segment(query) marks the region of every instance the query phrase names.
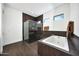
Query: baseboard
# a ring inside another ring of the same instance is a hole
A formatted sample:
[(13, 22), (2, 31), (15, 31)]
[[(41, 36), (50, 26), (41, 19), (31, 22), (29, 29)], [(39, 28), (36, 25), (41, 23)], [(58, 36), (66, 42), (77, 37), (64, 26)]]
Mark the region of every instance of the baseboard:
[(24, 40), (20, 41), (8, 44), (3, 45), (3, 47), (6, 46), (18, 43), (23, 41)]
[(6, 53), (1, 53), (0, 56), (8, 56), (10, 54)]

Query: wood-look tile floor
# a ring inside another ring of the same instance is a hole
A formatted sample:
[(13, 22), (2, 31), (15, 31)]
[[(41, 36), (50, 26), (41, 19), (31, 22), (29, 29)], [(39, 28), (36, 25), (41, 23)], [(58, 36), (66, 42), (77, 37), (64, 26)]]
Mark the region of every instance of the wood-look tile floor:
[(7, 45), (3, 47), (3, 53), (7, 53), (8, 56), (37, 56), (38, 55), (37, 50), (38, 50), (37, 46), (37, 42), (28, 43), (26, 42), (21, 41), (23, 42), (18, 42), (13, 44)]

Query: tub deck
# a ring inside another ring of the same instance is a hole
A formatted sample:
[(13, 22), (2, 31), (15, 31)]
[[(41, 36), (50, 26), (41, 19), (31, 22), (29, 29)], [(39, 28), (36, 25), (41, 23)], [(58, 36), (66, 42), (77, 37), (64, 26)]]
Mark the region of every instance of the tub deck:
[[(60, 55), (61, 56), (65, 55), (65, 56), (73, 55), (73, 56), (78, 56), (79, 54), (78, 52), (72, 44), (70, 39), (67, 39), (66, 41), (63, 41), (66, 42), (66, 44), (68, 44), (68, 46), (66, 45), (66, 48), (68, 48), (68, 49), (64, 49), (60, 47), (60, 45), (59, 46), (57, 46), (55, 44), (51, 44), (49, 42), (51, 42), (52, 43), (53, 40), (53, 38), (52, 41), (47, 39), (49, 39), (49, 37), (47, 38), (46, 39), (45, 38), (38, 41), (38, 53), (39, 55), (45, 55), (45, 56), (48, 55), (48, 56), (54, 55), (55, 57), (56, 55), (59, 56)], [(49, 41), (49, 42), (46, 42), (46, 41)], [(61, 45), (63, 47), (63, 45)], [(56, 43), (54, 42), (54, 43)], [(50, 36), (51, 37), (51, 36)], [(64, 37), (65, 38), (65, 37)], [(67, 42), (66, 41), (67, 41)], [(58, 52), (57, 51), (58, 51)]]

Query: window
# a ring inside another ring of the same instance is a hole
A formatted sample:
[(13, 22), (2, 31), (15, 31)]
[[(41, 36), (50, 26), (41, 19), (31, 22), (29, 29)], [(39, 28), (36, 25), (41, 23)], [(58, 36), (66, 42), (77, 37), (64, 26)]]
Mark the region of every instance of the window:
[(55, 16), (54, 15), (53, 20), (57, 21), (64, 20), (64, 14), (60, 14)]
[(50, 18), (46, 18), (42, 21), (45, 23), (48, 23), (49, 19)]

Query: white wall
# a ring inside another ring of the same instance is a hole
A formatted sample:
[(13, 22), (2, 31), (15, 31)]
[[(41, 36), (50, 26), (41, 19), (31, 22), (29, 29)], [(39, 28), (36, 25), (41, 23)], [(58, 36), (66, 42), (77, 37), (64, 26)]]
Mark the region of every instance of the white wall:
[[(44, 14), (44, 19), (47, 18), (50, 20), (46, 23), (48, 24), (44, 24), (43, 27), (46, 25), (47, 26), (48, 25), (49, 27), (49, 31), (66, 31), (67, 29), (67, 25), (70, 18), (70, 4), (65, 4), (61, 5), (48, 12)], [(60, 14), (63, 13), (64, 13), (64, 20), (62, 21), (53, 21), (53, 16)]]
[(1, 54), (3, 49), (2, 42), (2, 4), (0, 2), (0, 52)]
[(69, 6), (71, 6), (71, 9), (70, 20), (73, 20), (74, 22), (74, 34), (78, 36), (79, 36), (79, 3), (73, 3)]
[(4, 12), (3, 17), (4, 15), (3, 20), (3, 25), (2, 23), (3, 27), (3, 35), (4, 45), (5, 45), (17, 42), (22, 40), (22, 12), (12, 8), (5, 5), (4, 10)]
[(67, 29), (68, 22), (70, 18), (70, 4), (64, 4), (54, 9), (54, 15), (58, 15), (64, 13), (64, 20), (57, 21), (53, 21), (53, 26), (54, 24), (53, 28), (54, 26), (53, 30), (56, 31), (66, 31)]
[(44, 26), (49, 26), (49, 31), (52, 31), (53, 29), (53, 17), (54, 13), (53, 15), (54, 11), (53, 9), (49, 11), (43, 15), (43, 20), (48, 19), (48, 20), (45, 24), (43, 21), (43, 29), (44, 31)]

